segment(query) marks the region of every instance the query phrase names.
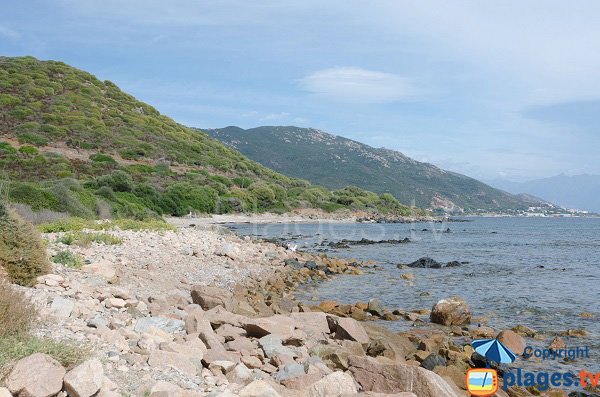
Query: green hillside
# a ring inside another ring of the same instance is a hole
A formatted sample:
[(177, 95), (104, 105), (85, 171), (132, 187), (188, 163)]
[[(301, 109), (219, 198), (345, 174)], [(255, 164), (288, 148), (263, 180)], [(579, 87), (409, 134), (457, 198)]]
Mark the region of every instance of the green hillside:
[(252, 159), (279, 172), (294, 177), (304, 178), (332, 189), (353, 185), (379, 193), (389, 192), (403, 203), (415, 203), (418, 207), (440, 209), (451, 212), (465, 210), (469, 212), (486, 211), (502, 212), (525, 209), (535, 203), (491, 187), (472, 178), (456, 173), (443, 170), (430, 164), (416, 161), (399, 152), (382, 148), (376, 148), (338, 136), (331, 135), (319, 130), (294, 127), (260, 127), (246, 130), (236, 127), (228, 127), (223, 129), (205, 130), (208, 134), (218, 139)]
[(90, 218), (101, 216), (146, 218), (163, 214), (180, 215), (195, 212), (285, 211), (301, 207), (318, 207), (329, 211), (344, 208), (407, 214), (411, 211), (388, 195), (382, 196), (354, 188), (332, 192), (303, 180), (291, 178), (273, 171), (247, 158), (205, 134), (178, 124), (152, 107), (123, 92), (111, 81), (101, 81), (92, 75), (59, 62), (38, 60), (31, 57), (9, 58), (0, 56), (0, 193), (9, 201), (26, 205), (35, 211), (48, 210)]

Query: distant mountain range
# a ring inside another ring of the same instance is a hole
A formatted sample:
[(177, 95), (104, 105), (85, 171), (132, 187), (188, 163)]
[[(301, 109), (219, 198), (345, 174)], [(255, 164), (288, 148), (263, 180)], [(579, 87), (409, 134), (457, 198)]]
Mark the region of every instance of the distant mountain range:
[(529, 193), (565, 207), (575, 209), (586, 210), (600, 213), (600, 175), (584, 175), (571, 176), (560, 175), (548, 178), (534, 180), (520, 183), (497, 179), (488, 182), (493, 186), (514, 194), (525, 192)]
[(463, 175), (441, 169), (431, 164), (416, 161), (397, 151), (381, 148), (376, 148), (345, 138), (332, 135), (316, 129), (287, 126), (265, 126), (246, 130), (238, 127), (228, 127), (220, 129), (201, 129), (206, 133), (263, 165), (290, 176), (306, 179), (333, 189), (353, 185), (379, 193), (389, 192), (402, 202), (408, 204), (413, 203), (420, 207), (439, 209), (449, 212), (459, 212), (463, 210), (470, 212), (483, 211), (503, 212), (513, 210), (523, 210), (530, 206), (544, 204), (541, 200), (530, 196), (515, 196)]

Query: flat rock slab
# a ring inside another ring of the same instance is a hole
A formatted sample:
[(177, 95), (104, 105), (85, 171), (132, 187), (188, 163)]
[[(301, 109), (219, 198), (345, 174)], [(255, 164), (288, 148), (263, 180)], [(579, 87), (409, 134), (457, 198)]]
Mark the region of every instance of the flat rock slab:
[(244, 324), (244, 328), (249, 336), (259, 338), (261, 338), (267, 335), (272, 334), (278, 335), (283, 340), (290, 338), (294, 335), (294, 331), (296, 327), (296, 321), (287, 316), (277, 315), (269, 317), (251, 319)]

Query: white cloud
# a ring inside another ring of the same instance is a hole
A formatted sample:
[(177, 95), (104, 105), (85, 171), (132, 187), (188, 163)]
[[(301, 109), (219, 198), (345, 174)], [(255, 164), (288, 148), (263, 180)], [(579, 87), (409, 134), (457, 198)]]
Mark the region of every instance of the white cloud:
[(393, 74), (368, 70), (356, 67), (336, 67), (315, 72), (300, 80), (301, 87), (305, 90), (328, 99), (345, 102), (372, 103), (392, 102), (411, 98), (414, 92), (406, 78)]

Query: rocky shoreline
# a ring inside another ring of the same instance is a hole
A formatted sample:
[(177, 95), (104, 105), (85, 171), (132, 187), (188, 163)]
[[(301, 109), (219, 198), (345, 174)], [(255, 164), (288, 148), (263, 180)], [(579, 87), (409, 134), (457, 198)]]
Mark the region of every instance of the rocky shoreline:
[[(146, 396), (160, 397), (199, 396), (331, 397), (352, 395), (438, 397), (469, 396), (465, 390), (464, 372), (475, 365), (473, 352), (468, 343), (461, 343), (459, 338), (492, 337), (498, 332), (486, 326), (470, 326), (471, 314), (465, 302), (456, 297), (441, 301), (431, 311), (411, 312), (383, 308), (377, 300), (349, 305), (321, 301), (311, 305), (296, 301), (295, 293), (309, 284), (340, 274), (360, 274), (368, 264), (318, 255), (293, 252), (275, 244), (237, 237), (221, 227), (189, 226), (165, 232), (112, 230), (108, 232), (123, 241), (120, 245), (93, 244), (87, 247), (64, 246), (62, 233), (46, 235), (50, 256), (68, 248), (85, 259), (82, 269), (72, 269), (55, 263), (52, 274), (39, 277), (35, 288), (22, 288), (39, 307), (42, 322), (34, 332), (38, 335), (84, 345), (92, 351), (89, 358), (74, 368), (64, 368), (48, 356), (38, 354), (22, 359), (11, 369), (4, 368), (6, 389), (0, 388), (0, 396), (49, 397), (56, 395), (81, 397)], [(439, 324), (428, 328), (417, 327), (408, 332), (395, 333), (370, 320), (406, 320), (427, 325), (428, 319)], [(522, 328), (500, 332), (504, 342), (517, 351), (530, 330)], [(531, 396), (525, 389), (511, 389), (509, 396)], [(508, 395), (500, 390), (498, 396)]]

